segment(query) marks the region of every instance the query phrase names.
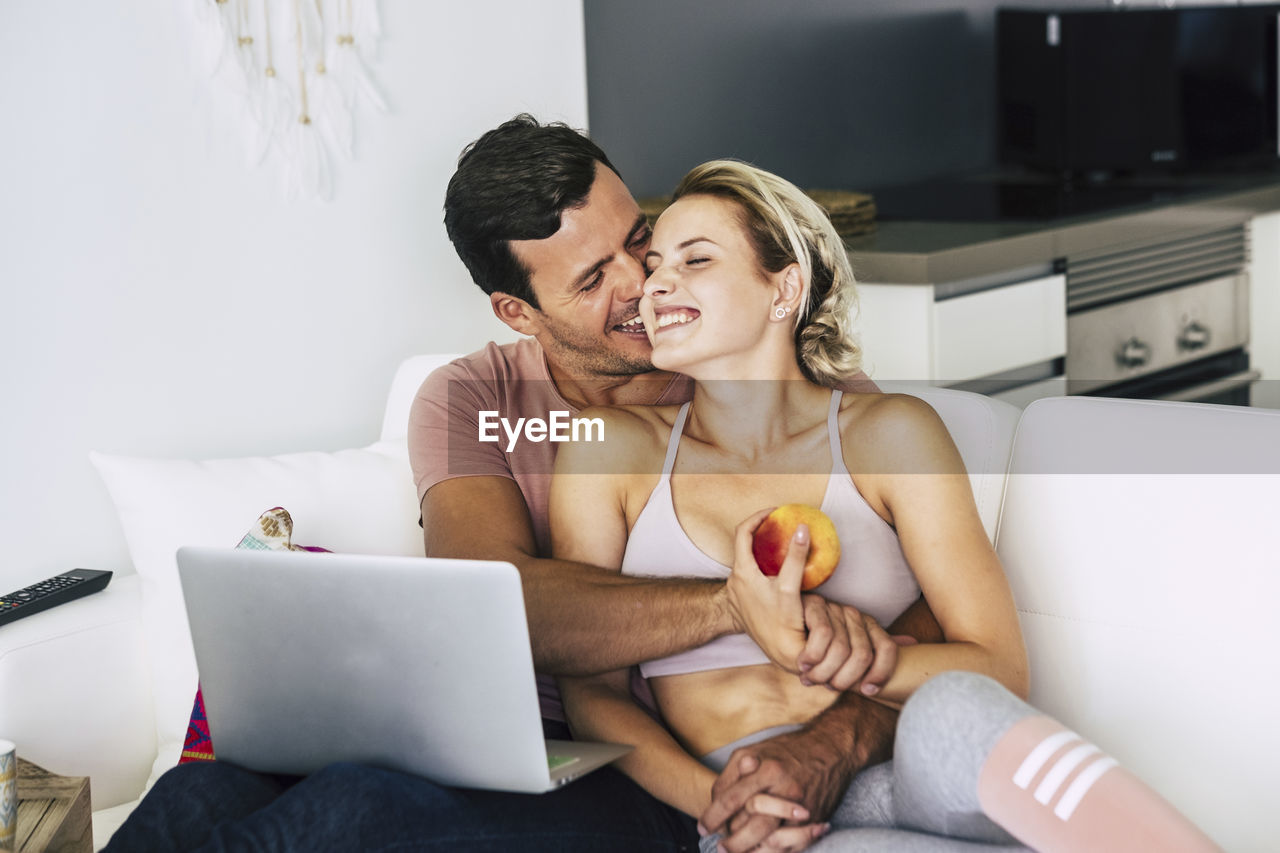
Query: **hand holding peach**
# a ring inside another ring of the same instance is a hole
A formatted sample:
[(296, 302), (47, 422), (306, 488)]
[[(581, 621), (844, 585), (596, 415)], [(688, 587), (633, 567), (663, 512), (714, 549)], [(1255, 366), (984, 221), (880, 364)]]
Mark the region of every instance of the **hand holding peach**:
[(780, 544), (784, 555), (774, 578), (763, 574), (753, 554), (753, 535), (771, 510), (764, 510), (743, 521), (735, 531), (734, 565), (725, 588), (730, 610), (739, 631), (746, 632), (774, 663), (793, 673), (799, 673), (797, 658), (805, 647), (807, 635), (800, 585), (810, 544), (807, 525), (799, 527)]
[(800, 589), (806, 591), (817, 587), (830, 577), (840, 559), (840, 544), (834, 524), (828, 516), (819, 509), (803, 504), (787, 504), (778, 507), (768, 514), (753, 534), (752, 552), (761, 572), (768, 576), (778, 576), (789, 549), (790, 541), (802, 523), (809, 527), (810, 546), (804, 568)]
[[(817, 586), (830, 575), (839, 558), (839, 543), (830, 520), (815, 508), (791, 505), (784, 514), (780, 508), (758, 512), (739, 525), (735, 533), (735, 561), (725, 589), (727, 602), (738, 630), (748, 633), (771, 660), (790, 672), (799, 674), (804, 684), (822, 684), (840, 691), (862, 682), (879, 685), (891, 675), (896, 665), (897, 651), (894, 641), (870, 618), (849, 605), (826, 601), (818, 593), (801, 594), (807, 563), (812, 562), (818, 535), (827, 537), (825, 553), (807, 582)], [(769, 542), (765, 522), (767, 517), (791, 525), (791, 533), (774, 540), (777, 557), (763, 552), (759, 563), (754, 552), (757, 546)], [(811, 525), (821, 532), (811, 535)]]

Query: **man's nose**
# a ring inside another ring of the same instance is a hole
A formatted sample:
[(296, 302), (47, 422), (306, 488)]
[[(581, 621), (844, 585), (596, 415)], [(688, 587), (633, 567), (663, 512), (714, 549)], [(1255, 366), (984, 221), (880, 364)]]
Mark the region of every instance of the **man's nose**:
[(619, 301), (627, 302), (637, 300), (642, 296), (645, 283), (646, 271), (643, 262), (628, 252), (624, 273), (626, 277), (624, 285), (618, 292)]

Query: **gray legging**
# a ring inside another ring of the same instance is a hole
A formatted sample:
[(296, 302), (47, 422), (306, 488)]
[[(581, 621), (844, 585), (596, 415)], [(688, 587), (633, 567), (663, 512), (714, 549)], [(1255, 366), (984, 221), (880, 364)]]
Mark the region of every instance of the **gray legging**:
[[(927, 853), (1028, 850), (985, 815), (978, 802), (978, 777), (987, 757), (997, 742), (1019, 719), (1040, 714), (989, 677), (959, 671), (940, 674), (919, 687), (904, 706), (898, 722), (893, 760), (864, 770), (856, 776), (830, 820), (832, 830), (808, 849), (813, 851)], [(705, 756), (702, 762), (719, 773), (735, 749), (788, 730), (779, 728), (748, 736)], [(717, 835), (702, 839), (702, 853), (716, 850)]]

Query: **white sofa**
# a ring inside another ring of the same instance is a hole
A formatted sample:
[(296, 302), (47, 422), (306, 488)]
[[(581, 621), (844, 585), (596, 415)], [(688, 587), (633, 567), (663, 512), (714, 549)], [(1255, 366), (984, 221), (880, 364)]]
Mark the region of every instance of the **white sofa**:
[[(962, 449), (982, 515), (1011, 579), (1031, 654), (1034, 702), (1082, 731), (1143, 776), (1231, 851), (1273, 850), (1280, 828), (1273, 792), (1280, 790), (1280, 731), (1272, 721), (1280, 704), (1280, 677), (1266, 655), (1280, 637), (1271, 614), (1280, 600), (1280, 538), (1270, 531), (1280, 512), (1280, 412), (1182, 404), (1064, 398), (1035, 402), (1024, 412), (976, 394), (885, 385), (887, 389), (918, 393), (938, 410)], [(180, 544), (234, 545), (261, 511), (280, 504), (295, 516), (294, 542), (350, 552), (421, 555), (423, 546), (405, 448), (405, 427), (411, 396), (427, 373), (451, 355), (410, 358), (394, 379), (378, 443), (349, 451), (201, 462), (94, 457), (118, 508), (137, 574), (119, 573), (105, 592), (0, 628), (0, 735), (18, 742), (20, 754), (57, 772), (92, 777), (95, 840), (102, 845), (153, 779), (177, 761), (197, 679), (171, 555)]]

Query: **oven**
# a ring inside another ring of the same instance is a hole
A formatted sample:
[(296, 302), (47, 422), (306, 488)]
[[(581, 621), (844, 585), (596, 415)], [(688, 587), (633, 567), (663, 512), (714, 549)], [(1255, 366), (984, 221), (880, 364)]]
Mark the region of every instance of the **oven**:
[(1070, 394), (1250, 405), (1259, 372), (1250, 368), (1248, 355), (1249, 317), (1248, 228), (1244, 224), (1193, 231), (1166, 238), (1153, 239), (1066, 259), (1067, 319), (1066, 391)]

